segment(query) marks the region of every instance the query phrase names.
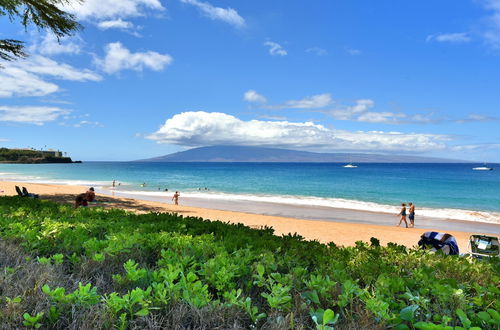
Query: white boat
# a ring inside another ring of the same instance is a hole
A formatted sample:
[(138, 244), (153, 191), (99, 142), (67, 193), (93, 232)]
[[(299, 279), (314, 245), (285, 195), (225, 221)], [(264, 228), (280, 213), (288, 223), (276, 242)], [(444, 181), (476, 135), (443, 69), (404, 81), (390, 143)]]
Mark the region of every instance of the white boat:
[(350, 163), (343, 166), (345, 168), (356, 168), (359, 166), (354, 165)]
[(494, 169), (486, 166), (478, 166), (480, 167), (476, 167), (472, 168), (472, 170), (481, 171), (490, 171)]

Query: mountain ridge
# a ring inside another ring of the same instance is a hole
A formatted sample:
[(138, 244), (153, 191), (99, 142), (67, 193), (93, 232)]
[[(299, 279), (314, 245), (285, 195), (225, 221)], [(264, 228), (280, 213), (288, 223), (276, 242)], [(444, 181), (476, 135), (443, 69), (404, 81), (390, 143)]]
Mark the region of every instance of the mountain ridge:
[(442, 158), (405, 155), (369, 154), (370, 153), (321, 153), (277, 148), (246, 146), (212, 146), (195, 148), (162, 156), (145, 159), (135, 160), (138, 162), (284, 162), (294, 162), (343, 163), (347, 162), (364, 163), (370, 162), (375, 163), (469, 163), (469, 161)]

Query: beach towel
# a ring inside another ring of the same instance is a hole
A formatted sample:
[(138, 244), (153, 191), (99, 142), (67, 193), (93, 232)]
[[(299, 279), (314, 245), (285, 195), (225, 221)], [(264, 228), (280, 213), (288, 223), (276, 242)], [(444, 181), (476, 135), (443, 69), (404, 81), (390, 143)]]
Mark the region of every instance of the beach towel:
[(446, 233), (436, 232), (425, 232), (421, 237), (421, 238), (417, 244), (423, 248), (427, 246), (432, 246), (432, 251), (441, 250), (444, 254), (449, 255), (459, 255), (459, 250), (458, 245), (456, 239), (451, 235)]

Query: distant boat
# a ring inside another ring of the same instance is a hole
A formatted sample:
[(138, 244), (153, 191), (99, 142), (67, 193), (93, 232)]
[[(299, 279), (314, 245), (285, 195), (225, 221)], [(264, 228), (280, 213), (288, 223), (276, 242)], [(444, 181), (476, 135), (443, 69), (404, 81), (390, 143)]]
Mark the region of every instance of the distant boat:
[(485, 164), (482, 166), (472, 168), (473, 170), (480, 171), (490, 171), (494, 169), (485, 165), (487, 164)]
[(359, 166), (354, 165), (350, 163), (343, 166), (345, 168), (356, 168)]

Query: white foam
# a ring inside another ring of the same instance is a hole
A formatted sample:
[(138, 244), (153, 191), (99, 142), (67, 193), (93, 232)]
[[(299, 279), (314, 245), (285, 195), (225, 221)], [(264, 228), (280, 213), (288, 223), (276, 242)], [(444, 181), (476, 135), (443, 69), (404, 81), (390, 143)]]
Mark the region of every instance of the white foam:
[(49, 184), (60, 185), (67, 185), (90, 186), (104, 186), (109, 185), (109, 181), (101, 181), (79, 180), (73, 180), (53, 179), (49, 179), (45, 177), (40, 176), (36, 176), (22, 175), (18, 173), (0, 173), (0, 179), (6, 181), (11, 181), (31, 183)]
[[(328, 198), (304, 196), (269, 195), (263, 194), (258, 195), (242, 194), (230, 194), (218, 192), (208, 192), (188, 191), (186, 192), (181, 192), (182, 198), (194, 198), (211, 200), (234, 201), (243, 201), (261, 203), (270, 203), (300, 206), (313, 206), (333, 208), (339, 208), (390, 214), (398, 214), (400, 211), (400, 206), (389, 205), (370, 202), (337, 198)], [(439, 209), (431, 208), (417, 208), (417, 215), (441, 219), (448, 219), (470, 221), (500, 224), (500, 212), (490, 212), (461, 209), (443, 208)], [(170, 196), (174, 191), (146, 191), (116, 190), (115, 193), (139, 196), (149, 196), (155, 198)]]

